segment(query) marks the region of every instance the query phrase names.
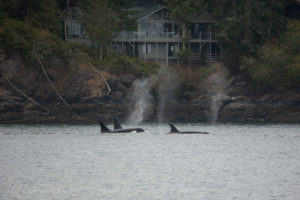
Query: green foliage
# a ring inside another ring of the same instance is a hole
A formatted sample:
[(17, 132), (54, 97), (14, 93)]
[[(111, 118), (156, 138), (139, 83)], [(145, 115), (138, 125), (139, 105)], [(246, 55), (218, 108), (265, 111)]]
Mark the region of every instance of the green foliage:
[(0, 49), (7, 53), (18, 53), (23, 59), (26, 65), (31, 65), (38, 59), (45, 60), (51, 57), (56, 56), (65, 60), (67, 60), (72, 57), (75, 52), (79, 50), (78, 45), (62, 41), (57, 35), (53, 34), (48, 31), (44, 29), (38, 29), (34, 27), (26, 21), (26, 22), (21, 21), (10, 18), (7, 18), (2, 21), (2, 25), (0, 28), (0, 38), (1, 36), (0, 45)]
[(181, 79), (178, 89), (176, 91), (176, 96), (182, 99), (188, 100), (192, 99), (195, 95), (195, 92), (194, 92), (196, 85), (196, 83), (189, 80), (184, 80), (186, 79), (182, 80)]
[(62, 41), (58, 36), (50, 33), (49, 31), (45, 30), (35, 30), (33, 33), (33, 37), (31, 41), (31, 58), (34, 60), (40, 59), (42, 60), (46, 60), (51, 57), (55, 56), (60, 58), (64, 60), (68, 60), (69, 59), (78, 51), (79, 51), (79, 46), (75, 44)]
[(185, 1), (179, 0), (163, 0), (163, 1), (168, 7), (171, 11), (171, 18), (180, 22), (181, 22), (180, 26), (178, 27), (181, 27), (182, 36), (183, 40), (182, 50), (185, 51), (186, 47), (186, 39), (187, 25), (191, 20), (194, 17), (201, 13), (203, 9), (205, 6), (203, 0), (183, 0)]
[(177, 96), (180, 98), (187, 100), (191, 99), (196, 98), (197, 95), (199, 95), (196, 91), (199, 86), (201, 85), (203, 80), (209, 77), (211, 73), (215, 72), (217, 70), (214, 68), (209, 68), (202, 66), (198, 66), (194, 68), (189, 68), (186, 65), (187, 69), (186, 67), (182, 72), (181, 70), (177, 72), (181, 75), (179, 76), (180, 78), (176, 81), (180, 84), (176, 92)]
[(103, 53), (107, 48), (108, 44), (116, 35), (118, 26), (117, 17), (113, 14), (113, 10), (109, 6), (109, 0), (100, 0), (102, 1), (94, 0), (83, 1), (82, 8), (84, 15), (84, 20), (86, 24), (86, 31), (92, 41), (99, 51), (99, 56), (101, 60)]
[(115, 0), (113, 1), (109, 1), (109, 6), (112, 10), (115, 16), (116, 14), (117, 18), (118, 26), (118, 31), (127, 30), (136, 30), (137, 26), (136, 22), (136, 18), (134, 16), (138, 12), (131, 8), (136, 5), (134, 1), (126, 0)]
[(288, 86), (288, 80), (286, 76), (286, 71), (285, 64), (287, 61), (287, 56), (282, 50), (277, 47), (272, 47), (266, 46), (261, 49), (259, 59), (255, 59), (254, 57), (243, 57), (241, 64), (242, 69), (246, 69), (251, 77), (255, 82), (257, 87), (270, 88), (274, 87), (278, 89)]
[(2, 27), (0, 27), (1, 31), (0, 32), (0, 49), (4, 50), (4, 51), (9, 53), (18, 52), (21, 56), (27, 60), (30, 59), (30, 49), (31, 45), (30, 43), (32, 28), (28, 23), (10, 18), (6, 18), (2, 20)]
[(110, 52), (101, 64), (102, 68), (103, 68), (117, 75), (125, 73), (133, 74), (137, 76), (148, 76), (152, 74), (156, 73), (157, 69), (158, 69), (158, 65), (154, 63), (147, 63), (146, 61), (139, 59), (131, 58), (124, 54), (119, 54), (112, 52)]
[(84, 15), (84, 20), (86, 24), (86, 31), (92, 41), (99, 51), (99, 56), (102, 60), (103, 51), (105, 54), (107, 51), (109, 42), (117, 35), (119, 31), (128, 29), (131, 30), (135, 28), (135, 20), (132, 16), (135, 11), (130, 10), (132, 4), (127, 0), (117, 0), (113, 1), (107, 0), (86, 0), (81, 2), (81, 7), (83, 11)]
[(204, 3), (203, 0), (183, 0), (185, 1), (179, 0), (163, 0), (163, 1), (171, 10), (171, 17), (176, 20), (186, 23), (189, 23), (193, 17), (194, 17), (202, 11), (204, 7)]
[(191, 55), (191, 52), (189, 50), (185, 49), (186, 50), (182, 50), (178, 52), (177, 53), (176, 55), (179, 59), (184, 60), (188, 59)]
[(277, 46), (269, 43), (267, 43), (259, 50), (259, 54), (258, 58), (252, 57), (243, 57), (241, 61), (241, 69), (249, 73), (250, 76), (254, 81), (257, 88), (266, 89), (275, 89), (280, 90), (292, 87), (299, 87), (300, 83), (300, 35), (300, 22), (293, 21), (287, 24), (287, 31), (284, 35), (280, 41), (280, 45)]
[(4, 10), (5, 8), (3, 0), (0, 0), (0, 26), (2, 24), (2, 20), (6, 17), (6, 14)]
[[(24, 9), (28, 3), (24, 0), (0, 0), (0, 6), (2, 7), (3, 15), (5, 12), (6, 17), (11, 17), (16, 19), (20, 19), (21, 17), (23, 20), (26, 14), (26, 11)], [(23, 7), (23, 11), (22, 9)]]
[[(0, 15), (5, 15), (5, 17), (8, 17), (24, 21), (26, 17), (27, 18), (30, 18), (32, 15), (32, 13), (38, 11), (40, 8), (41, 0), (0, 0), (0, 6), (3, 10), (3, 13), (1, 13), (1, 8), (0, 9)], [(1, 16), (0, 19), (1, 21)]]
[(40, 7), (37, 11), (33, 13), (31, 20), (34, 26), (39, 28), (42, 29), (46, 29), (53, 33), (59, 33), (60, 27), (60, 19), (59, 17), (60, 11), (57, 4), (56, 0), (42, 0), (40, 6)]
[(210, 11), (218, 21), (217, 26), (219, 33), (219, 39), (221, 40), (224, 52), (224, 59), (227, 65), (234, 73), (239, 71), (240, 59), (244, 56), (257, 56), (257, 54), (262, 45), (271, 38), (280, 36), (284, 30), (285, 20), (283, 13), (285, 4), (284, 1), (265, 0), (263, 1), (259, 0), (243, 1), (221, 0), (210, 0), (209, 5)]
[(206, 78), (208, 78), (211, 73), (214, 72), (214, 69), (211, 68), (201, 67), (196, 71), (197, 79), (199, 82), (200, 82)]
[(300, 55), (300, 22), (295, 20), (291, 20), (287, 25), (287, 31), (284, 33), (283, 38), (283, 42), (281, 45), (284, 50), (290, 55), (294, 55), (295, 56)]

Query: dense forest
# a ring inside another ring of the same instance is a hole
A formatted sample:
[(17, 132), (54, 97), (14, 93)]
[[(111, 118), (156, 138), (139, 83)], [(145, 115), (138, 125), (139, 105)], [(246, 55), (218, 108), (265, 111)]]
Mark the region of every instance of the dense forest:
[[(122, 29), (134, 29), (134, 13), (131, 8), (138, 2), (126, 0), (88, 0), (76, 1), (54, 0), (0, 0), (0, 54), (10, 55), (16, 53), (20, 55), (27, 66), (34, 66), (38, 60), (45, 60), (52, 56), (57, 56), (67, 61), (79, 54), (85, 55), (85, 59), (90, 59), (110, 65), (108, 61), (116, 59), (105, 45)], [(187, 23), (191, 17), (201, 13), (204, 9), (210, 12), (216, 20), (215, 28), (223, 47), (223, 62), (232, 74), (244, 73), (251, 78), (257, 89), (274, 89), (279, 90), (290, 88), (299, 87), (300, 83), (300, 24), (299, 20), (286, 18), (285, 10), (293, 1), (267, 0), (246, 0), (240, 1), (232, 0), (164, 0), (162, 1), (146, 1), (150, 3), (163, 3), (168, 6), (174, 19)], [(72, 5), (76, 4), (81, 7), (84, 13), (87, 26), (87, 32), (96, 45), (91, 48), (65, 42), (60, 36), (61, 22), (60, 15), (68, 3)], [(141, 71), (152, 71), (145, 65), (141, 65), (146, 69), (137, 69)], [(127, 57), (122, 55), (122, 59), (134, 62)]]

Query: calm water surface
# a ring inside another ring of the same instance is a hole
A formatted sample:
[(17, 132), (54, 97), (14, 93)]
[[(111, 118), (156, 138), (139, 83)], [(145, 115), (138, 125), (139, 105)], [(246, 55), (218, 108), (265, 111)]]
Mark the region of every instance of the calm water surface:
[(230, 199), (253, 200), (300, 200), (300, 125), (224, 125), (182, 124), (177, 126), (179, 130), (189, 130), (210, 131), (210, 135), (174, 135), (166, 134), (169, 130), (168, 125), (146, 124), (141, 127), (147, 129), (148, 133), (114, 134), (100, 134), (98, 125), (0, 125), (0, 199), (7, 200), (13, 199), (32, 200), (49, 199), (58, 200), (93, 199), (118, 200), (147, 199), (224, 200)]

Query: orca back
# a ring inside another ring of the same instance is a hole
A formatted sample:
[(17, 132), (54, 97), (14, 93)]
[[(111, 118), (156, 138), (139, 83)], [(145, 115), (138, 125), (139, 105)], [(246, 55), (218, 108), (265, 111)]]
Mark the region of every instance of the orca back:
[(113, 120), (114, 126), (114, 130), (119, 129), (123, 129), (121, 125), (114, 116)]
[(101, 133), (110, 132), (110, 130), (104, 123), (99, 120), (99, 121), (101, 128)]
[(169, 124), (171, 128), (170, 133), (178, 133), (179, 131), (173, 124), (169, 123)]

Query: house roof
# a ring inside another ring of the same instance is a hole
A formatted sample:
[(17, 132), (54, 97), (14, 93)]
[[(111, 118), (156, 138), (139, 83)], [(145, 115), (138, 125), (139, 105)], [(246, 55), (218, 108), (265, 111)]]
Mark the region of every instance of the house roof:
[(136, 17), (137, 17), (138, 20), (136, 21), (140, 21), (149, 16), (159, 11), (160, 10), (165, 9), (163, 8), (168, 9), (164, 6), (159, 4), (158, 5), (150, 6), (143, 9), (142, 10), (142, 11), (138, 13)]
[(82, 9), (81, 11), (80, 7), (76, 6), (72, 6), (65, 8), (65, 9), (61, 14), (60, 16), (62, 17), (67, 16), (82, 16), (83, 14)]

